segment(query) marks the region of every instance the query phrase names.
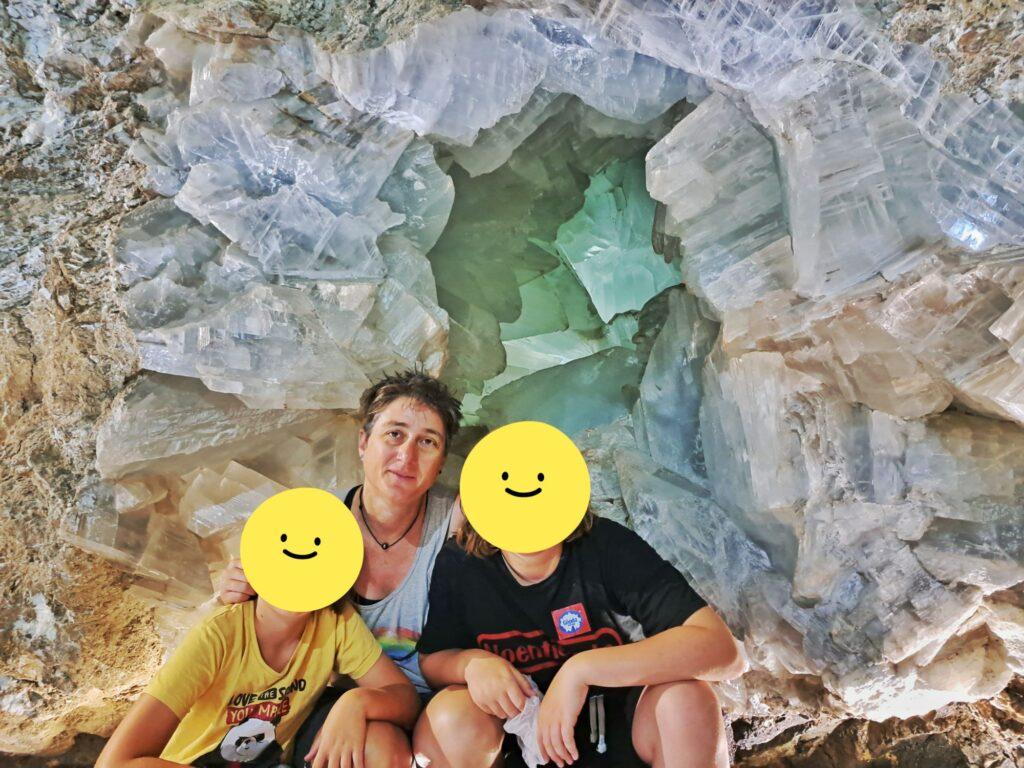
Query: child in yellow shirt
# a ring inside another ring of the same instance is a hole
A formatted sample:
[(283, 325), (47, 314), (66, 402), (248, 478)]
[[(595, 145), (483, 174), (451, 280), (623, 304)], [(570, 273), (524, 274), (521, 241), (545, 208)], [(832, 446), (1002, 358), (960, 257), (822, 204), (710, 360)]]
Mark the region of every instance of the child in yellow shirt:
[[(320, 610), (302, 613), (281, 610), (260, 599), (221, 608), (192, 629), (111, 736), (95, 768), (164, 768), (187, 765), (227, 768), (274, 768), (307, 758), (313, 767), (362, 765), (368, 722), (380, 719), (410, 730), (420, 710), (420, 701), (411, 683), (379, 646), (352, 606), (345, 599)], [(316, 745), (308, 756), (292, 755), (294, 737), (334, 672), (351, 677), (357, 686), (340, 697), (327, 717)]]

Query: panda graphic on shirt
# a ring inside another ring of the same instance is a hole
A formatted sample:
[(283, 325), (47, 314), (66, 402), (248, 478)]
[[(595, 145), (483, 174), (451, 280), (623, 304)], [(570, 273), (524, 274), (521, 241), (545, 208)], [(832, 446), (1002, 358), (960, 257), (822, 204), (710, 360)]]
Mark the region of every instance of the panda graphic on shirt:
[(211, 751), (197, 760), (193, 765), (198, 766), (214, 766), (232, 768), (276, 768), (281, 762), (281, 747), (276, 741), (276, 726), (281, 719), (267, 720), (254, 717), (250, 717), (231, 728), (224, 737), (216, 751)]

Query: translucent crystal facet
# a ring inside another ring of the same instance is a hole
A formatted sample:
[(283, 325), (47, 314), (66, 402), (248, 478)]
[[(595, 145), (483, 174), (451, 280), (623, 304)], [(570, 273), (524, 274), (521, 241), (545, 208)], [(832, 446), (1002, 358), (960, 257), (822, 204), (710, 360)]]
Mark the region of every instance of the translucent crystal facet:
[(588, 292), (602, 320), (609, 322), (616, 314), (641, 308), (645, 302), (665, 288), (680, 283), (679, 272), (655, 253), (650, 243), (650, 230), (654, 215), (654, 203), (645, 190), (643, 164), (638, 160), (610, 165), (594, 178), (585, 193), (584, 205), (579, 213), (559, 228), (554, 247)]
[(679, 238), (683, 246), (682, 277), (693, 292), (705, 299), (719, 318), (725, 310), (747, 306), (767, 292), (791, 285), (794, 278), (789, 233), (782, 203), (782, 192), (771, 143), (725, 96), (715, 94), (677, 124), (646, 156), (647, 184), (652, 197), (666, 206), (664, 233)]

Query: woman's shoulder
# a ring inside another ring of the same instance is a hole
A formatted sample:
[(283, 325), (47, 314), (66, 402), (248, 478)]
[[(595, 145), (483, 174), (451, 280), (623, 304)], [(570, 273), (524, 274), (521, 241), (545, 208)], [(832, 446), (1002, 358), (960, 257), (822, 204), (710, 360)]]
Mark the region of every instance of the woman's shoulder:
[(428, 490), (428, 506), (441, 512), (446, 513), (450, 512), (458, 495), (458, 491), (440, 484), (436, 484)]

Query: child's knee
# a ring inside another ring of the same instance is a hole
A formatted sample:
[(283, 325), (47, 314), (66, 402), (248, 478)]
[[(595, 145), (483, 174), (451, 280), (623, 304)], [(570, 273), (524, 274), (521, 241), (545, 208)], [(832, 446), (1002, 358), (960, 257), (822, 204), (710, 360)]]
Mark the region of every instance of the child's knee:
[(483, 751), (490, 751), (499, 747), (504, 734), (501, 720), (485, 713), (476, 706), (465, 687), (459, 686), (452, 686), (437, 693), (428, 704), (421, 719), (426, 721), (426, 727), (434, 739), (443, 747), (454, 746)]
[(412, 757), (408, 736), (396, 725), (380, 721), (372, 721), (368, 724), (364, 756), (364, 763), (367, 768), (410, 768)]
[(677, 724), (681, 716), (692, 722), (698, 719), (706, 720), (712, 725), (720, 723), (720, 706), (713, 688), (706, 681), (691, 680), (675, 682), (657, 686), (658, 690), (653, 692), (657, 697), (655, 704), (655, 714), (660, 724)]

